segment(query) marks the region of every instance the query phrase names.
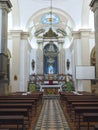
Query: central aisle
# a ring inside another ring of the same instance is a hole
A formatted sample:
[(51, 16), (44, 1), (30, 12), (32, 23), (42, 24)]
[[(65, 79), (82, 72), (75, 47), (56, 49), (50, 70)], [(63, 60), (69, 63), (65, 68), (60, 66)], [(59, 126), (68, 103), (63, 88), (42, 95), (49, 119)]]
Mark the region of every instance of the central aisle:
[(42, 110), (38, 120), (36, 126), (34, 130), (71, 130), (65, 117), (60, 105), (58, 100), (56, 99), (51, 99), (47, 100), (44, 100), (44, 102)]

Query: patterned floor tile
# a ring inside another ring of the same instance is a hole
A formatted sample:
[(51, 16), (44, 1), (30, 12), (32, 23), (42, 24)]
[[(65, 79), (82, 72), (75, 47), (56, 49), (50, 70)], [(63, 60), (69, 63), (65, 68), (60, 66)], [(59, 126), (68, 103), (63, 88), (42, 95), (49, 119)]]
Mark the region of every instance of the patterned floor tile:
[(34, 130), (71, 130), (67, 121), (62, 110), (58, 100), (56, 98), (55, 100), (49, 99), (50, 100), (45, 100), (44, 103), (41, 113), (39, 117), (38, 121)]

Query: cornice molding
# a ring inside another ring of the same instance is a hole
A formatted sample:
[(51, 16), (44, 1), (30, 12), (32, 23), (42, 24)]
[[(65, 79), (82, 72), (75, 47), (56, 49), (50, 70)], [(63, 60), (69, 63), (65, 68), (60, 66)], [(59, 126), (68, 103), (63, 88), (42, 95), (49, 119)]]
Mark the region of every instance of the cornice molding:
[(19, 37), (21, 38), (19, 39), (28, 39), (29, 36), (29, 32), (24, 32), (21, 30), (10, 30), (8, 33), (8, 38)]
[(74, 39), (81, 39), (83, 37), (94, 38), (94, 32), (90, 29), (80, 29), (77, 31), (73, 31), (72, 34)]
[(12, 4), (11, 4), (10, 0), (0, 0), (0, 8), (2, 9), (6, 9), (8, 13), (9, 11), (10, 13), (11, 7), (12, 9)]
[(95, 11), (98, 7), (98, 0), (92, 0), (89, 6), (90, 6), (92, 11), (95, 12)]
[(98, 0), (92, 0), (90, 4), (90, 7), (94, 7), (93, 6), (96, 1), (98, 1)]

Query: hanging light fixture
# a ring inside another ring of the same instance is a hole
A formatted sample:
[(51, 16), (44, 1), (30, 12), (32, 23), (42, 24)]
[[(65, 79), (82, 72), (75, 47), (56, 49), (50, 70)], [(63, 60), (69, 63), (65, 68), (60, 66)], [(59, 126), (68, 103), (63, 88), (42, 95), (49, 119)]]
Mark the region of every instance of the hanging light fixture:
[(59, 52), (58, 51), (55, 47), (52, 40), (51, 42), (50, 40), (49, 44), (48, 49), (44, 49), (44, 55), (48, 57), (52, 58), (57, 56)]
[(49, 61), (53, 60), (52, 61), (54, 60), (52, 58), (57, 56), (59, 52), (58, 51), (55, 47), (53, 40), (54, 38), (58, 39), (58, 35), (53, 31), (53, 26), (52, 22), (53, 24), (53, 19), (52, 14), (53, 16), (52, 7), (52, 0), (50, 0), (50, 16), (49, 21), (50, 23), (48, 32), (47, 32), (43, 35), (43, 39), (48, 38), (50, 39), (48, 48), (46, 49), (44, 49), (44, 55), (51, 58), (49, 60)]

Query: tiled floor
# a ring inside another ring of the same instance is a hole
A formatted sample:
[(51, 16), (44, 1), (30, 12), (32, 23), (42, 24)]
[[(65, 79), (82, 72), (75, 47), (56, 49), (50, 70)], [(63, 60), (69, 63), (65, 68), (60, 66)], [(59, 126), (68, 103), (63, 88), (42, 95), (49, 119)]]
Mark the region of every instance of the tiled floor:
[(34, 130), (71, 130), (65, 117), (60, 105), (58, 100), (56, 99), (48, 99), (50, 100), (45, 100), (44, 103), (41, 113), (37, 122), (36, 126)]

